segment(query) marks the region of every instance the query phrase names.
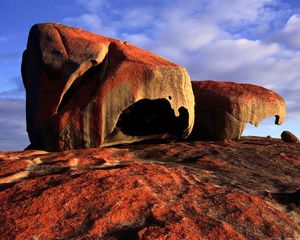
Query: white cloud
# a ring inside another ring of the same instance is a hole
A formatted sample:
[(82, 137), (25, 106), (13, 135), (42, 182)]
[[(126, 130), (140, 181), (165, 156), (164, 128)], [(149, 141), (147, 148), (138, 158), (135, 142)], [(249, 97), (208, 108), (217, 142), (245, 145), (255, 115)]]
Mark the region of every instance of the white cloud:
[(294, 14), (296, 15), (292, 15), (288, 20), (284, 28), (279, 32), (278, 37), (281, 42), (289, 47), (293, 48), (298, 49), (300, 50), (300, 15)]
[(168, 46), (172, 46), (184, 50), (195, 50), (211, 43), (217, 38), (223, 35), (226, 38), (226, 33), (216, 26), (211, 24), (207, 24), (204, 20), (195, 18), (190, 18), (188, 19), (177, 19), (162, 23), (158, 24), (155, 30), (154, 36), (157, 45)]
[[(255, 41), (246, 39), (233, 39), (223, 40), (221, 39), (214, 42), (214, 44), (208, 45), (198, 50), (197, 58), (198, 56), (201, 63), (208, 66), (206, 67), (212, 70), (206, 73), (213, 75), (217, 70), (218, 74), (224, 74), (232, 72), (247, 66), (249, 66), (260, 61), (266, 61), (270, 57), (275, 54), (278, 50), (278, 46), (274, 44), (267, 45), (262, 43), (258, 40)], [(203, 60), (205, 61), (201, 60), (201, 55)]]
[(221, 0), (223, 1), (217, 0), (212, 0), (208, 9), (209, 16), (214, 18), (220, 21), (232, 20), (238, 22), (243, 21), (250, 22), (257, 21), (258, 17), (265, 13), (264, 6), (269, 3), (273, 3), (273, 0)]
[(18, 82), (18, 86), (16, 86), (7, 90), (4, 90), (0, 91), (0, 99), (6, 98), (15, 99), (25, 99), (25, 90), (23, 85), (20, 80), (20, 82)]
[(122, 20), (123, 21), (119, 23), (127, 26), (125, 27), (131, 27), (133, 28), (146, 26), (150, 24), (154, 19), (152, 14), (144, 8), (134, 8), (127, 11), (126, 12)]
[[(286, 90), (290, 88), (300, 89), (300, 52), (294, 52), (280, 48), (278, 44), (273, 43), (269, 44), (256, 40), (257, 41), (242, 39), (232, 40), (220, 40), (215, 42), (215, 44), (201, 48), (189, 60), (186, 65), (193, 79), (208, 79), (225, 80), (239, 82), (245, 82), (260, 85), (276, 91), (286, 99), (288, 110), (296, 107), (295, 102), (300, 102), (300, 95)], [(290, 118), (296, 117), (296, 112), (300, 113), (300, 108), (296, 108), (287, 116)]]
[(283, 31), (288, 33), (297, 31), (298, 33), (299, 31), (300, 19), (300, 15), (292, 15), (287, 22), (286, 26), (284, 27)]
[(93, 32), (100, 33), (98, 34), (109, 36), (115, 36), (116, 34), (115, 30), (113, 28), (104, 25), (102, 20), (98, 15), (94, 14), (84, 14), (78, 17), (68, 17), (64, 19), (63, 20), (64, 23), (67, 24), (77, 27), (83, 28)]
[(143, 34), (128, 34), (126, 33), (122, 35), (122, 37), (125, 41), (126, 40), (131, 43), (141, 47), (146, 47), (150, 44), (151, 40), (150, 38)]

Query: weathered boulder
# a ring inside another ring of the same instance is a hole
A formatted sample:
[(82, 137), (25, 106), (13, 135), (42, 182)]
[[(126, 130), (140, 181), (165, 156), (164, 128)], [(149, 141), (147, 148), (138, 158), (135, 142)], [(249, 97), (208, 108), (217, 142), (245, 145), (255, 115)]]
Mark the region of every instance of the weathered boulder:
[(194, 116), (194, 98), (189, 76), (184, 68), (168, 61), (152, 53), (134, 46), (126, 42), (105, 37), (78, 29), (54, 23), (34, 25), (30, 31), (26, 50), (24, 51), (22, 65), (22, 76), (26, 91), (27, 131), (33, 148), (52, 150), (61, 150), (79, 148), (98, 147), (154, 139), (184, 138), (189, 134), (193, 126)]
[(281, 139), (286, 142), (293, 143), (300, 143), (299, 139), (294, 134), (289, 131), (283, 131), (281, 134)]
[(298, 239), (300, 235), (300, 200), (299, 196), (300, 158), (300, 149), (298, 145), (286, 143), (278, 139), (255, 138), (243, 137), (238, 141), (216, 142), (198, 141), (157, 144), (142, 144), (119, 147), (95, 148), (48, 153), (43, 151), (0, 152), (0, 240), (43, 239), (94, 239), (105, 240), (109, 239), (182, 240), (286, 239)]
[(192, 85), (195, 97), (196, 106), (195, 107), (195, 121), (194, 128), (191, 135), (191, 139), (217, 140), (232, 139), (239, 139), (247, 123), (251, 123), (257, 127), (262, 119), (271, 116), (275, 116), (275, 124), (282, 124), (285, 119), (285, 103), (282, 97), (272, 91), (262, 87), (250, 84), (245, 84), (229, 82), (220, 82), (207, 80), (209, 81), (192, 81)]

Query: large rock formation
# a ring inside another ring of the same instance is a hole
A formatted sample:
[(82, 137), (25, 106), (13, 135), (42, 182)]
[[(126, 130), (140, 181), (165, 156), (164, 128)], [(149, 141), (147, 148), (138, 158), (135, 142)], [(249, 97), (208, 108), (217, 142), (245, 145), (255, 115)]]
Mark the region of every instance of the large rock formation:
[(188, 142), (164, 144), (130, 145), (126, 147), (77, 150), (54, 153), (49, 153), (42, 151), (0, 152), (0, 240), (27, 239), (117, 239), (149, 239), (192, 240), (207, 239), (212, 240), (231, 239), (300, 239), (300, 149), (298, 144), (285, 143), (279, 139), (249, 138), (242, 137), (240, 141), (210, 142)]
[(27, 131), (33, 148), (52, 150), (61, 150), (79, 148), (97, 147), (153, 139), (184, 138), (189, 134), (193, 126), (194, 116), (194, 98), (189, 76), (184, 68), (168, 61), (154, 54), (125, 42), (108, 38), (81, 30), (54, 23), (34, 25), (30, 31), (27, 47), (23, 55), (22, 74), (26, 92)]
[(272, 116), (275, 116), (275, 124), (282, 124), (285, 119), (285, 103), (282, 97), (272, 91), (262, 87), (250, 84), (245, 84), (229, 82), (205, 81), (192, 81), (192, 85), (195, 97), (196, 104), (195, 109), (195, 123), (193, 131), (191, 135), (191, 139), (217, 140), (232, 139), (239, 139), (247, 123), (251, 123), (257, 127), (262, 119)]

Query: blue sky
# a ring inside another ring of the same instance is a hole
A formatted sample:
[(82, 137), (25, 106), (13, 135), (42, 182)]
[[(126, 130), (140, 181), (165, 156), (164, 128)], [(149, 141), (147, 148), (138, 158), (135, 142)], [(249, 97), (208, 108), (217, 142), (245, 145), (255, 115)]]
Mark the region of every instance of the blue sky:
[(28, 32), (32, 24), (46, 22), (58, 22), (92, 31), (104, 35), (125, 40), (139, 46), (155, 52), (179, 64), (185, 66), (194, 80), (210, 79), (241, 82), (257, 84), (276, 91), (285, 98), (287, 106), (287, 121), (281, 126), (273, 125), (274, 118), (263, 121), (257, 129), (249, 124), (243, 135), (273, 136), (278, 137), (283, 130), (289, 130), (300, 136), (300, 0), (169, 0), (161, 1), (155, 0), (141, 1), (135, 0), (111, 1), (97, 0), (0, 0), (0, 150), (8, 150), (21, 149), (28, 145), (25, 120), (25, 94), (20, 74), (20, 66), (22, 53), (26, 46)]

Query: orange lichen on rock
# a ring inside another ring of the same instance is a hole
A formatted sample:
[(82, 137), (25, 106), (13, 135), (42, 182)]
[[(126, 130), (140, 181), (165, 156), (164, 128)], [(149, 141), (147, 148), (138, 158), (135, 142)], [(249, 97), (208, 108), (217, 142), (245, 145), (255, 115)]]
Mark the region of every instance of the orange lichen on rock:
[[(240, 141), (232, 141), (226, 145), (222, 142), (183, 142), (164, 144), (148, 144), (132, 145), (115, 148), (95, 148), (48, 153), (38, 151), (0, 152), (0, 232), (1, 240), (21, 239), (147, 239), (193, 240), (204, 239), (210, 240), (231, 239), (279, 239), (300, 237), (300, 207), (299, 203), (300, 151), (298, 144), (289, 144), (276, 139), (242, 137)], [(27, 171), (28, 175), (17, 178), (16, 174)], [(12, 176), (16, 176), (12, 182), (3, 181)], [(281, 153), (286, 153), (285, 159)]]
[(62, 150), (78, 148), (98, 147), (154, 139), (164, 139), (185, 138), (192, 130), (194, 118), (194, 98), (189, 76), (184, 68), (168, 61), (152, 53), (134, 46), (126, 42), (105, 37), (78, 29), (54, 23), (34, 25), (30, 31), (27, 47), (23, 54), (22, 69), (22, 76), (26, 91), (26, 102), (27, 128), (32, 148), (51, 150)]
[(285, 119), (285, 103), (282, 97), (272, 91), (257, 85), (228, 82), (209, 81), (192, 81), (192, 85), (195, 97), (196, 104), (195, 109), (195, 125), (190, 138), (197, 139), (222, 140), (227, 139), (239, 139), (247, 123), (250, 123), (258, 127), (260, 121), (268, 117), (272, 116), (276, 117), (275, 124), (282, 124)]

